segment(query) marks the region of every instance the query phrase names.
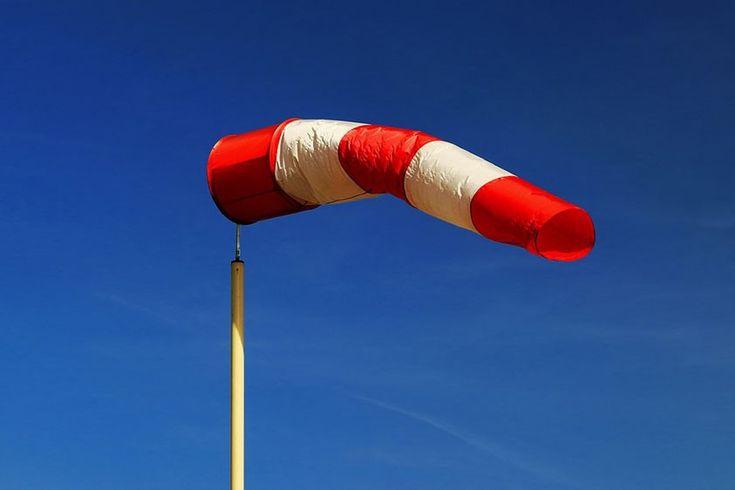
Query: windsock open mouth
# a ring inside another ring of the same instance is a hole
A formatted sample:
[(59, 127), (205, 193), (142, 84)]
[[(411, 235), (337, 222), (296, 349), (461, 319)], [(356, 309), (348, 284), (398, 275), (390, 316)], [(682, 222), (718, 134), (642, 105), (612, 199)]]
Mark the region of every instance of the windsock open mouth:
[(595, 232), (593, 223), (587, 212), (579, 208), (569, 208), (554, 215), (541, 225), (534, 241), (535, 253), (548, 259), (562, 261), (572, 261), (580, 259), (589, 254), (595, 244)]
[(248, 224), (329, 204), (359, 200), (386, 193), (394, 195), (425, 213), (493, 240), (522, 247), (531, 253), (551, 260), (572, 261), (586, 256), (595, 244), (594, 224), (586, 211), (457, 146), (419, 131), (383, 126), (340, 121), (290, 119), (278, 125), (220, 139), (210, 154), (207, 172), (211, 195), (223, 214), (233, 221)]
[(551, 260), (564, 261), (574, 261), (582, 258), (590, 252), (595, 243), (595, 232), (593, 223), (587, 212), (528, 182), (515, 176), (507, 176), (489, 181), (476, 192), (471, 203), (471, 216), (477, 232), (489, 239), (526, 248), (531, 253)]

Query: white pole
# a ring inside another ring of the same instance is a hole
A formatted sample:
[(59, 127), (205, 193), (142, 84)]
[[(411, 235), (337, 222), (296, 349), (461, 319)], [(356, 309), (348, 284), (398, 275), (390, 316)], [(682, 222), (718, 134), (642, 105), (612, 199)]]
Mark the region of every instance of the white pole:
[(236, 241), (236, 257), (231, 263), (231, 433), (230, 490), (244, 490), (245, 463), (245, 418), (244, 407), (245, 403), (244, 340), (244, 264), (240, 259), (239, 237), (241, 233), (237, 224)]

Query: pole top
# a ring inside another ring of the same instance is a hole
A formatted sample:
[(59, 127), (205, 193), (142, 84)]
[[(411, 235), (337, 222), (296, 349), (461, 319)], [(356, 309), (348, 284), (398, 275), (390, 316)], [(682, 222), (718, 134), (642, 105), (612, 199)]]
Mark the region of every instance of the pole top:
[(241, 258), (240, 236), (240, 224), (236, 224), (235, 249), (235, 261), (241, 261), (240, 256)]

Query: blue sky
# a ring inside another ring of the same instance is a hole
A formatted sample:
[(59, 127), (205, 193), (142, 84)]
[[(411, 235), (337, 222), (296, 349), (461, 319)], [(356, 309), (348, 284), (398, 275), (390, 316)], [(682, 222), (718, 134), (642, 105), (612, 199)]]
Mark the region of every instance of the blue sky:
[(248, 485), (256, 489), (666, 489), (729, 489), (735, 479), (735, 313), (734, 111), (735, 61), (734, 8), (726, 2), (609, 2), (605, 6), (579, 2), (374, 2), (0, 2), (0, 146), (0, 287), (0, 489), (226, 489), (228, 480), (229, 341), (228, 278), (233, 229), (209, 199), (204, 172), (209, 149), (220, 136), (273, 124), (291, 116), (354, 120), (420, 129), (458, 144), (589, 210), (596, 223), (599, 243), (589, 257), (575, 264), (552, 263), (439, 222), (390, 197), (329, 207), (258, 224), (243, 230), (247, 277), (248, 385)]

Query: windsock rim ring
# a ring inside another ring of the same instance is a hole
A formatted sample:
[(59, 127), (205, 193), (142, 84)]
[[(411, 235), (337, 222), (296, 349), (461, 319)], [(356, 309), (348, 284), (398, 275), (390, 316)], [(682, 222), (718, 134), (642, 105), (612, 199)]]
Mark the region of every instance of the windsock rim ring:
[(596, 232), (593, 221), (587, 211), (577, 206), (573, 206), (562, 210), (552, 215), (540, 225), (533, 238), (532, 247), (528, 248), (532, 253), (549, 260), (567, 262), (579, 260), (587, 256), (594, 247), (596, 240)]
[(236, 219), (229, 213), (225, 209), (219, 201), (217, 194), (213, 188), (213, 184), (212, 169), (209, 163), (217, 147), (228, 138), (239, 136), (236, 134), (230, 134), (222, 137), (214, 144), (209, 153), (206, 169), (208, 188), (211, 197), (219, 211), (229, 220), (234, 223), (247, 226), (253, 224), (258, 221), (243, 221)]

